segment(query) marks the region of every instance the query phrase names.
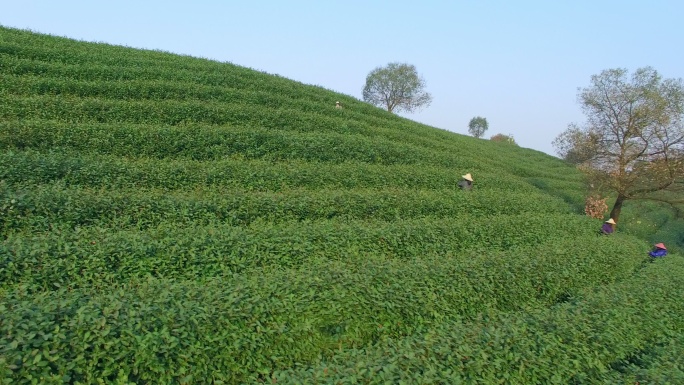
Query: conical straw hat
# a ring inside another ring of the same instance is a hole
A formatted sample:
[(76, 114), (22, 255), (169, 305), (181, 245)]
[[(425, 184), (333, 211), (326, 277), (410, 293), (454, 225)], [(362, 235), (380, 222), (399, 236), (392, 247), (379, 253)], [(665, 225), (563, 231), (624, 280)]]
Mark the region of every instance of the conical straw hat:
[(470, 173), (468, 173), (464, 175), (461, 177), (469, 181), (473, 182), (473, 179)]
[(654, 245), (656, 246), (654, 247), (662, 249), (667, 250), (664, 244), (662, 243), (658, 243)]
[(616, 223), (611, 217), (610, 219), (605, 222), (611, 224), (616, 224)]

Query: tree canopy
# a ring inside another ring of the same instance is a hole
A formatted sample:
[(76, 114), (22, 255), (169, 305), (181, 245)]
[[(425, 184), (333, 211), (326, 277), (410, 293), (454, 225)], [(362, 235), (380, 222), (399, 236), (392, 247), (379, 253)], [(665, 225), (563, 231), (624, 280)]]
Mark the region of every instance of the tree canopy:
[(478, 116), (471, 119), (469, 123), (469, 133), (476, 138), (479, 138), (483, 136), (485, 131), (488, 129), (488, 124), (487, 119), (479, 116)]
[(572, 124), (554, 140), (554, 146), (561, 157), (577, 165), (589, 175), (594, 188), (612, 192), (616, 197), (610, 215), (617, 222), (624, 201), (631, 199), (647, 199), (667, 202), (672, 204), (684, 202), (679, 192), (684, 191), (684, 85), (681, 79), (664, 79), (652, 67), (643, 67), (636, 70), (630, 77), (626, 69), (610, 69), (593, 76), (589, 87), (579, 89), (578, 98), (587, 119), (584, 125)]
[(386, 108), (388, 112), (400, 111), (413, 112), (422, 108), (429, 106), (432, 100), (432, 96), (425, 91), (425, 82), (423, 78), (418, 75), (415, 66), (404, 63), (390, 63), (385, 67), (380, 67), (376, 68), (368, 74), (363, 91), (363, 100), (374, 105)]

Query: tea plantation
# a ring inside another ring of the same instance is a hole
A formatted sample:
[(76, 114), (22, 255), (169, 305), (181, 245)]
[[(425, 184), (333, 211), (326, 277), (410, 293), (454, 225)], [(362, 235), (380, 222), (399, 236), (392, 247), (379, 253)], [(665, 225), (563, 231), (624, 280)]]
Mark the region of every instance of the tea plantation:
[[(0, 26), (0, 384), (468, 384), (684, 384), (684, 260), (678, 254), (650, 263), (648, 240), (621, 232), (609, 237), (596, 236), (601, 221), (583, 216), (585, 184), (580, 173), (560, 160), (536, 151), (464, 136), (403, 119), (345, 95), (234, 65), (162, 52), (83, 42)], [(468, 171), (475, 179), (473, 191), (460, 191), (455, 184)], [(345, 108), (333, 108), (338, 99)]]

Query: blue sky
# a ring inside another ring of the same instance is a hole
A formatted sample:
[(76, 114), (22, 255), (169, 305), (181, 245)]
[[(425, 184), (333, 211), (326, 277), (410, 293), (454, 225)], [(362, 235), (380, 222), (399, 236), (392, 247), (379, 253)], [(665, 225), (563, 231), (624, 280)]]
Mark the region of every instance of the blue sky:
[(681, 25), (684, 14), (684, 0), (635, 0), (459, 1), (286, 0), (276, 1), (245, 0), (241, 1), (73, 0), (0, 0), (0, 25), (20, 28), (87, 41), (96, 41), (138, 48), (154, 49), (229, 62), (340, 92), (360, 99), (366, 75), (375, 68), (393, 62), (405, 62), (415, 65), (433, 97), (433, 105), (417, 113), (401, 115), (426, 124), (466, 135), (468, 122), (475, 116), (486, 117), (490, 125), (485, 137), (500, 133), (513, 135), (518, 144), (554, 155), (551, 141), (571, 123), (585, 121), (576, 97), (578, 87), (588, 87), (591, 76), (609, 68), (626, 68), (631, 71), (649, 65), (666, 78), (684, 78), (684, 29)]

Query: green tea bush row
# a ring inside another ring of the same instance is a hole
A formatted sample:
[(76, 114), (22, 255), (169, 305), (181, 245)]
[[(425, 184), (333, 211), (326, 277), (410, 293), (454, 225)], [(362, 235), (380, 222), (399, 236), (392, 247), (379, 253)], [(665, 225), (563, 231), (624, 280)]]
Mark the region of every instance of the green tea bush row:
[(2, 125), (6, 131), (0, 138), (0, 148), (35, 148), (39, 149), (64, 148), (77, 151), (98, 152), (119, 155), (149, 156), (158, 158), (181, 157), (198, 160), (215, 160), (238, 155), (250, 159), (261, 158), (273, 160), (302, 159), (309, 161), (342, 162), (353, 160), (371, 163), (388, 164), (405, 164), (426, 163), (430, 161), (430, 152), (426, 149), (381, 138), (369, 138), (361, 135), (325, 132), (297, 133), (259, 128), (205, 127), (142, 127), (126, 125), (56, 125), (43, 122), (35, 125)]
[[(338, 164), (297, 160), (278, 162), (235, 158), (212, 161), (196, 161), (182, 158), (168, 159), (122, 157), (103, 154), (86, 154), (82, 152), (48, 152), (7, 150), (0, 152), (0, 178), (9, 184), (22, 183), (44, 184), (50, 182), (59, 181), (68, 186), (76, 185), (112, 189), (146, 188), (179, 189), (195, 188), (205, 186), (221, 186), (231, 190), (241, 189), (251, 191), (279, 191), (296, 188), (314, 190), (332, 188), (339, 189), (376, 188), (453, 189), (463, 174), (450, 169), (427, 165), (418, 168), (408, 165), (381, 165), (347, 161)], [(479, 172), (476, 189), (497, 189), (534, 194), (538, 190), (522, 180), (511, 175), (485, 169), (483, 164), (483, 170)]]
[[(18, 43), (19, 39), (35, 41), (40, 39), (25, 33), (13, 36), (14, 43), (4, 42), (0, 47), (0, 52), (7, 54), (0, 61), (0, 70), (8, 74), (26, 77), (37, 76), (47, 79), (67, 79), (72, 83), (80, 81), (93, 81), (101, 84), (107, 82), (115, 83), (125, 81), (149, 81), (182, 84), (190, 88), (195, 85), (258, 91), (277, 96), (282, 100), (305, 99), (310, 103), (320, 103), (331, 108), (335, 100), (342, 100), (345, 105), (350, 105), (366, 120), (380, 119), (386, 122), (388, 118), (396, 124), (400, 124), (406, 129), (415, 130), (418, 125), (405, 119), (399, 119), (383, 110), (344, 95), (339, 95), (321, 87), (308, 85), (278, 76), (264, 73), (231, 64), (171, 54), (98, 44), (68, 41), (63, 44), (57, 43), (54, 38), (50, 38), (51, 43), (47, 43), (38, 47), (32, 47), (30, 43)], [(423, 127), (422, 134), (431, 137), (444, 137), (445, 132), (431, 128), (426, 131)], [(0, 31), (0, 38), (8, 31)]]
[[(188, 95), (195, 95), (212, 101), (237, 99), (256, 102), (273, 107), (280, 105), (294, 106), (305, 111), (316, 111), (330, 114), (335, 100), (341, 100), (348, 106), (353, 106), (353, 110), (344, 111), (344, 117), (375, 123), (379, 128), (391, 124), (414, 132), (416, 124), (407, 120), (400, 119), (382, 110), (344, 95), (338, 95), (320, 87), (306, 85), (287, 79), (224, 63), (211, 62), (192, 58), (178, 61), (165, 68), (157, 63), (149, 66), (139, 65), (127, 67), (119, 63), (103, 66), (101, 62), (78, 65), (68, 65), (5, 57), (0, 57), (0, 70), (8, 75), (8, 88), (14, 92), (24, 93), (29, 89), (38, 94), (47, 92), (65, 94), (75, 90), (78, 95), (108, 95), (112, 98), (126, 97), (129, 93), (143, 97), (187, 99)], [(432, 128), (421, 128), (422, 138), (438, 136), (442, 138), (446, 134)], [(179, 68), (194, 60), (191, 70), (183, 70)], [(189, 92), (184, 96), (174, 91), (181, 87)], [(148, 90), (149, 85), (155, 88), (161, 86), (161, 90)], [(116, 90), (112, 93), (100, 92), (107, 89)]]
[[(225, 160), (229, 157), (237, 159), (254, 159), (318, 161), (344, 163), (351, 161), (398, 165), (421, 163), (419, 173), (431, 163), (435, 163), (435, 153), (428, 149), (400, 144), (382, 139), (370, 139), (355, 135), (326, 133), (290, 133), (257, 129), (234, 129), (227, 127), (169, 127), (103, 124), (71, 124), (35, 121), (31, 122), (10, 122), (0, 123), (0, 146), (8, 149), (38, 149), (44, 151), (59, 149), (69, 152), (69, 157), (82, 157), (86, 153), (96, 153), (130, 157), (148, 156), (163, 159)], [(452, 170), (451, 178), (459, 178), (465, 170), (475, 172), (478, 187), (488, 184), (506, 182), (501, 178), (511, 178), (499, 164), (487, 158), (469, 158), (452, 154), (438, 157), (439, 161), (433, 166), (446, 166)], [(490, 178), (491, 174), (497, 175), (495, 181)], [(63, 159), (65, 155), (52, 155)], [(574, 185), (582, 187), (580, 180)], [(43, 163), (51, 161), (47, 158)]]
[[(386, 156), (399, 157), (391, 151), (399, 151), (404, 154), (403, 163), (434, 163), (451, 167), (457, 166), (467, 170), (478, 166), (478, 159), (505, 169), (511, 168), (509, 156), (489, 152), (497, 150), (490, 148), (474, 151), (463, 145), (445, 145), (445, 140), (437, 141), (424, 139), (422, 134), (407, 133), (396, 127), (374, 126), (363, 120), (352, 120), (345, 117), (345, 112), (330, 115), (313, 112), (302, 112), (298, 105), (285, 108), (272, 108), (238, 101), (232, 104), (218, 102), (165, 100), (161, 101), (131, 101), (112, 99), (79, 98), (43, 95), (27, 97), (5, 96), (0, 113), (9, 123), (4, 123), (5, 138), (0, 146), (28, 147), (36, 144), (58, 146), (66, 140), (58, 135), (67, 135), (68, 139), (81, 134), (86, 140), (77, 142), (83, 147), (97, 141), (99, 146), (108, 145), (115, 150), (117, 146), (137, 146), (150, 147), (154, 140), (159, 141), (159, 151), (168, 156), (181, 149), (192, 152), (199, 143), (182, 143), (183, 138), (168, 144), (168, 135), (212, 142), (200, 144), (213, 158), (238, 153), (248, 157), (290, 158), (298, 153), (306, 159), (339, 159), (348, 153), (348, 159), (375, 160)], [(527, 167), (524, 175), (539, 175), (535, 167)], [(28, 119), (40, 119), (32, 124)], [(99, 125), (93, 123), (109, 123), (109, 125)], [(480, 154), (471, 159), (474, 152)], [(386, 160), (395, 163), (401, 160)]]
[[(536, 308), (541, 304), (554, 302), (567, 292), (580, 292), (585, 288), (626, 278), (639, 260), (627, 255), (643, 245), (637, 240), (621, 242), (615, 238), (595, 242), (584, 252), (572, 257), (566, 250), (580, 246), (580, 242), (560, 241), (548, 245), (560, 254), (539, 256), (526, 249), (506, 255), (472, 255), (467, 258), (456, 256), (397, 261), (367, 257), (348, 263), (313, 260), (302, 270), (267, 269), (257, 272), (202, 281), (136, 280), (121, 287), (89, 288), (28, 294), (20, 286), (0, 296), (0, 373), (15, 383), (93, 382), (97, 379), (114, 382), (206, 383), (219, 380), (231, 384), (253, 382), (273, 372), (315, 362), (319, 358), (339, 357), (354, 348), (361, 348), (388, 338), (397, 338), (441, 328), (464, 319), (473, 320), (475, 330), (480, 327), (477, 314), (485, 310), (494, 312)], [(562, 287), (563, 292), (552, 292), (546, 287)], [(348, 355), (343, 364), (356, 365)]]
[(464, 215), (457, 218), (427, 218), (388, 222), (375, 221), (329, 220), (278, 223), (256, 222), (248, 227), (235, 227), (218, 223), (201, 226), (167, 223), (141, 231), (137, 229), (118, 230), (110, 226), (70, 229), (56, 228), (49, 232), (8, 234), (0, 246), (0, 281), (4, 287), (24, 283), (46, 289), (62, 286), (81, 286), (104, 282), (126, 282), (129, 278), (146, 276), (195, 278), (220, 275), (227, 272), (240, 272), (254, 267), (273, 266), (299, 266), (316, 257), (337, 260), (353, 259), (364, 253), (403, 260), (408, 260), (433, 255), (450, 255), (470, 250), (484, 252), (532, 246), (558, 238), (573, 237), (594, 240), (596, 221), (574, 215), (550, 214), (544, 217), (523, 215), (482, 218)]
[[(380, 126), (374, 123), (388, 123), (393, 121), (386, 119), (371, 118), (353, 111), (337, 111), (330, 102), (306, 98), (289, 98), (281, 94), (253, 88), (246, 85), (242, 87), (233, 87), (197, 84), (190, 79), (186, 82), (177, 81), (132, 79), (124, 81), (110, 81), (104, 80), (86, 81), (61, 77), (51, 78), (44, 76), (22, 75), (24, 76), (8, 75), (5, 79), (6, 92), (16, 96), (25, 96), (45, 95), (57, 97), (95, 98), (109, 100), (151, 100), (162, 101), (166, 100), (185, 101), (220, 102), (230, 104), (241, 104), (258, 105), (265, 109), (286, 108), (308, 113), (315, 112), (334, 117), (342, 117), (346, 120), (361, 121)], [(401, 123), (394, 121), (395, 125)]]
[[(191, 123), (209, 125), (234, 125), (238, 127), (247, 127), (300, 132), (313, 132), (330, 131), (348, 134), (355, 133), (357, 125), (345, 125), (343, 120), (334, 118), (326, 114), (304, 113), (295, 109), (286, 109), (270, 108), (237, 101), (231, 104), (218, 102), (165, 100), (160, 101), (146, 100), (128, 100), (64, 97), (47, 95), (22, 97), (5, 95), (0, 99), (3, 103), (0, 116), (3, 120), (52, 120), (70, 123), (117, 123), (171, 125), (179, 125)], [(359, 128), (372, 134), (369, 127)]]
[(321, 111), (322, 103), (314, 103), (297, 99), (284, 98), (277, 94), (247, 89), (232, 88), (165, 81), (133, 80), (123, 81), (84, 81), (60, 78), (49, 78), (42, 76), (6, 76), (6, 90), (13, 95), (28, 96), (36, 95), (65, 96), (84, 98), (118, 99), (123, 100), (159, 100), (198, 101), (254, 104), (277, 108), (290, 107), (295, 106), (305, 112)]
[[(177, 68), (173, 67), (173, 77), (147, 80), (146, 76), (132, 76), (123, 84), (116, 74), (109, 74), (95, 81), (82, 82), (78, 77), (65, 80), (69, 75), (62, 72), (55, 73), (51, 80), (49, 72), (41, 71), (40, 77), (34, 76), (12, 77), (8, 78), (8, 89), (24, 94), (31, 91), (36, 94), (48, 93), (77, 95), (82, 97), (93, 96), (118, 99), (135, 98), (145, 98), (186, 100), (192, 98), (214, 102), (218, 101), (231, 102), (238, 100), (258, 105), (266, 105), (272, 108), (276, 106), (287, 106), (292, 109), (310, 112), (316, 111), (330, 114), (328, 108), (333, 101), (327, 94), (313, 95), (304, 99), (286, 95), (282, 92), (275, 92), (256, 87), (253, 82), (239, 85), (225, 86), (216, 86), (217, 82), (211, 82), (206, 85), (196, 83), (195, 71), (182, 79), (177, 77)], [(344, 119), (353, 126), (368, 124), (374, 125), (374, 130), (366, 130), (367, 135), (373, 132), (380, 132), (384, 135), (396, 136), (397, 139), (410, 137), (414, 141), (425, 142), (427, 137), (432, 137), (431, 145), (441, 147), (448, 146), (446, 139), (453, 139), (455, 135), (428, 127), (423, 128), (416, 132), (417, 125), (413, 122), (397, 119), (390, 115), (375, 116), (366, 108), (358, 109), (364, 104), (356, 102), (353, 110), (345, 111)], [(112, 70), (127, 73), (118, 63)], [(227, 73), (238, 71), (226, 64)], [(30, 69), (41, 63), (26, 63)], [(463, 145), (473, 146), (479, 144), (471, 141)], [(395, 130), (385, 130), (384, 126), (392, 126)], [(484, 146), (489, 150), (497, 150), (489, 146)], [(534, 172), (535, 168), (527, 168), (529, 172)], [(397, 136), (402, 131), (403, 136)]]
[[(196, 95), (210, 101), (222, 100), (235, 102), (235, 100), (258, 102), (272, 107), (281, 106), (295, 106), (306, 111), (317, 111), (371, 124), (381, 130), (386, 126), (394, 126), (405, 132), (420, 131), (420, 136), (412, 136), (417, 139), (435, 138), (435, 143), (444, 143), (445, 137), (453, 136), (452, 133), (416, 124), (408, 120), (399, 118), (384, 111), (344, 95), (338, 95), (318, 87), (308, 86), (289, 80), (226, 64), (219, 63), (224, 78), (198, 82), (198, 74), (207, 69), (202, 67), (190, 72), (179, 71), (176, 63), (170, 70), (162, 71), (157, 66), (125, 68), (118, 64), (111, 66), (94, 65), (70, 66), (0, 57), (0, 70), (8, 75), (8, 90), (21, 95), (31, 90), (38, 94), (48, 93), (66, 95), (109, 95), (102, 90), (117, 90), (108, 98), (118, 98), (135, 95), (140, 97), (163, 98), (175, 97), (178, 86), (187, 89), (189, 95)], [(335, 100), (342, 100), (345, 105), (354, 107), (343, 111), (332, 110)], [(241, 71), (248, 71), (249, 76), (235, 76)], [(137, 90), (136, 85), (145, 88), (151, 87), (160, 89)], [(255, 76), (259, 78), (259, 82), (254, 81)], [(127, 88), (122, 82), (129, 83)], [(187, 95), (178, 97), (187, 99)]]
[[(445, 134), (434, 136), (435, 128), (422, 129), (417, 132), (415, 123), (398, 119), (391, 115), (381, 118), (368, 115), (365, 109), (359, 112), (356, 108), (342, 111), (331, 111), (332, 102), (329, 97), (322, 100), (318, 98), (291, 98), (277, 92), (269, 92), (246, 85), (233, 88), (196, 84), (191, 77), (188, 82), (170, 81), (129, 80), (125, 81), (82, 81), (75, 79), (66, 79), (62, 76), (55, 78), (48, 78), (45, 73), (38, 76), (7, 76), (6, 87), (14, 100), (17, 96), (46, 95), (63, 98), (98, 98), (108, 100), (142, 100), (146, 99), (222, 103), (230, 108), (237, 103), (239, 106), (252, 105), (262, 109), (262, 114), (268, 114), (270, 109), (288, 109), (308, 113), (314, 113), (339, 120), (339, 124), (344, 126), (347, 132), (361, 132), (365, 135), (374, 136), (382, 136), (396, 140), (420, 143), (436, 149), (458, 151), (449, 141), (445, 141)], [(319, 128), (328, 127), (329, 125), (319, 125)]]
[(338, 119), (349, 128), (369, 136), (383, 136), (396, 140), (418, 143), (444, 151), (459, 151), (452, 141), (445, 141), (443, 137), (433, 139), (427, 138), (422, 132), (418, 135), (411, 130), (416, 125), (394, 119), (382, 119), (363, 114), (351, 109), (343, 111), (331, 111), (331, 102), (309, 99), (295, 99), (281, 96), (281, 94), (243, 87), (235, 88), (201, 85), (192, 82), (131, 80), (127, 81), (81, 81), (73, 79), (57, 78), (48, 78), (44, 76), (6, 76), (5, 87), (11, 94), (19, 96), (44, 95), (122, 100), (153, 100), (198, 101), (216, 103), (226, 103), (228, 107), (235, 104), (260, 106), (266, 114), (271, 109), (284, 108), (306, 113), (318, 113)]
[[(602, 288), (578, 300), (547, 309), (515, 314), (485, 316), (474, 322), (442, 324), (429, 333), (403, 338), (388, 339), (373, 348), (345, 350), (314, 365), (275, 372), (270, 376), (278, 384), (315, 384), (319, 383), (352, 384), (422, 383), (481, 384), (505, 383), (510, 384), (678, 383), (682, 378), (681, 360), (683, 320), (684, 304), (680, 299), (684, 296), (684, 267), (680, 259), (663, 261), (640, 271), (634, 278)], [(660, 353), (675, 353), (671, 356), (661, 356)], [(663, 361), (652, 361), (648, 358), (659, 358)], [(653, 352), (655, 357), (643, 353)]]
[(421, 217), (440, 218), (458, 218), (464, 214), (481, 216), (506, 215), (529, 213), (540, 215), (551, 213), (568, 213), (562, 202), (546, 194), (497, 190), (483, 190), (473, 194), (450, 190), (409, 190), (396, 188), (340, 190), (333, 189), (307, 190), (285, 190), (278, 192), (253, 192), (240, 190), (208, 189), (170, 192), (156, 189), (124, 189), (106, 190), (99, 188), (66, 187), (60, 183), (11, 187), (0, 181), (0, 234), (21, 229), (44, 231), (52, 226), (71, 227), (96, 225), (103, 226), (113, 222), (117, 226), (144, 228), (165, 223), (191, 223), (204, 225), (218, 222), (240, 227), (261, 220), (274, 223), (283, 221), (339, 218), (364, 220), (373, 219), (389, 221)]
[[(20, 46), (1, 42), (0, 47), (0, 70), (8, 74), (24, 76), (33, 75), (50, 78), (66, 78), (74, 80), (100, 81), (155, 80), (190, 82), (197, 84), (259, 89), (291, 97), (305, 96), (310, 99), (316, 99), (322, 96), (329, 98), (331, 92), (320, 87), (310, 86), (274, 75), (267, 74), (231, 64), (175, 55), (168, 55), (172, 60), (166, 62), (160, 61), (155, 52), (147, 51), (148, 55), (140, 55), (140, 50), (124, 49), (124, 55), (112, 55), (111, 51), (122, 51), (116, 47), (101, 44), (101, 54), (91, 60), (78, 58), (84, 52), (87, 56), (97, 44), (87, 43), (72, 51), (43, 47)], [(124, 56), (129, 53), (138, 56), (137, 62), (126, 65)]]
[[(411, 132), (414, 125), (394, 119), (382, 119), (368, 116), (352, 109), (341, 111), (331, 110), (332, 102), (323, 100), (288, 98), (276, 93), (248, 88), (232, 88), (166, 81), (143, 81), (139, 80), (121, 81), (84, 81), (60, 78), (47, 78), (43, 76), (7, 76), (5, 81), (6, 91), (15, 96), (49, 95), (55, 97), (97, 98), (108, 100), (166, 100), (194, 102), (225, 103), (228, 108), (236, 104), (240, 106), (247, 105), (257, 106), (263, 110), (263, 114), (268, 114), (273, 109), (285, 109), (296, 110), (302, 113), (314, 113), (338, 120), (351, 132), (359, 132), (369, 136), (381, 136), (404, 142), (414, 142), (442, 150), (456, 150), (451, 142), (440, 138), (436, 140), (428, 138), (422, 133), (418, 134)], [(331, 126), (327, 124), (318, 128)]]
[(149, 50), (131, 49), (130, 47), (116, 46), (108, 44), (79, 41), (69, 38), (37, 33), (27, 30), (11, 28), (2, 26), (0, 30), (0, 47), (2, 53), (9, 56), (25, 58), (34, 61), (39, 61), (65, 63), (107, 63), (113, 65), (119, 61), (123, 65), (150, 67), (157, 61), (167, 65), (170, 61), (183, 62), (183, 56), (155, 50)]
[[(463, 146), (478, 147), (478, 151), (470, 151), (469, 155), (484, 150), (491, 156), (499, 155), (493, 146), (482, 146), (481, 142), (396, 117), (381, 110), (341, 95), (334, 96), (331, 92), (320, 87), (309, 86), (280, 77), (266, 74), (235, 65), (153, 51), (144, 51), (123, 47), (81, 42), (8, 29), (1, 29), (0, 36), (11, 36), (1, 47), (7, 55), (0, 62), (0, 69), (7, 74), (25, 75), (38, 74), (42, 81), (69, 79), (69, 83), (62, 83), (67, 89), (80, 79), (94, 81), (106, 88), (123, 80), (160, 82), (167, 84), (184, 84), (187, 92), (195, 87), (211, 87), (215, 96), (220, 88), (230, 94), (227, 87), (244, 91), (241, 99), (250, 98), (250, 92), (260, 94), (258, 98), (278, 96), (281, 101), (308, 100), (302, 103), (297, 102), (297, 110), (315, 109), (332, 104), (335, 99), (342, 99), (354, 107), (343, 114), (347, 120), (353, 117), (355, 124), (366, 122), (383, 131), (383, 135), (400, 133), (409, 134), (413, 141), (422, 141), (430, 137), (432, 146), (448, 146), (453, 140), (463, 142)], [(536, 154), (545, 160), (546, 165), (552, 158), (545, 154), (515, 148), (506, 151), (509, 162), (511, 154), (517, 159), (521, 157), (529, 160), (516, 163), (525, 171), (537, 175), (537, 167), (526, 167), (531, 157)], [(79, 71), (102, 71), (102, 76), (81, 77), (77, 75)], [(257, 99), (264, 104), (273, 105), (276, 99)], [(383, 129), (388, 125), (397, 129), (387, 131)], [(31, 82), (31, 75), (22, 82)], [(19, 59), (27, 56), (36, 60)], [(30, 44), (39, 44), (35, 48)]]

